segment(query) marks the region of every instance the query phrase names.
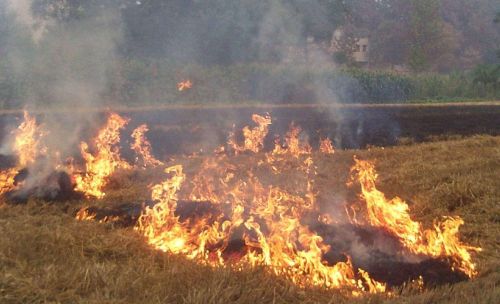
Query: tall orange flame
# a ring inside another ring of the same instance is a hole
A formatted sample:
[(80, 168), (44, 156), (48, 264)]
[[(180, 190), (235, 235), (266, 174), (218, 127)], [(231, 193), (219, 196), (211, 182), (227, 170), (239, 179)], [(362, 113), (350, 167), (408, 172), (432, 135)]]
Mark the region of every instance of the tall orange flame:
[[(184, 255), (189, 258), (214, 266), (220, 265), (235, 266), (236, 269), (246, 266), (264, 265), (275, 274), (287, 277), (300, 286), (324, 286), (328, 288), (348, 288), (354, 293), (363, 292), (385, 292), (385, 285), (371, 279), (367, 273), (361, 270), (355, 270), (349, 258), (344, 262), (339, 262), (334, 265), (327, 265), (323, 258), (329, 248), (320, 236), (313, 232), (300, 221), (303, 214), (316, 208), (313, 193), (307, 193), (303, 196), (291, 194), (277, 186), (265, 186), (249, 171), (244, 179), (237, 179), (232, 172), (234, 167), (227, 163), (224, 157), (205, 162), (204, 168), (193, 178), (194, 190), (189, 198), (195, 200), (204, 200), (209, 199), (215, 204), (227, 204), (232, 213), (226, 216), (218, 215), (214, 218), (207, 215), (195, 220), (182, 220), (175, 214), (179, 200), (179, 193), (186, 178), (181, 166), (176, 166), (166, 169), (167, 173), (173, 175), (168, 180), (152, 188), (152, 199), (158, 203), (152, 208), (148, 207), (140, 218), (136, 229), (144, 234), (149, 244), (160, 250)], [(237, 258), (231, 255), (231, 240), (236, 230), (241, 233), (245, 249), (239, 249)], [(204, 180), (210, 171), (216, 175)], [(308, 184), (305, 189), (312, 192)]]
[(329, 154), (333, 155), (335, 152), (332, 142), (329, 138), (325, 138), (320, 141), (320, 152), (325, 154)]
[(36, 119), (30, 116), (27, 111), (24, 111), (24, 120), (19, 126), (13, 133), (15, 136), (14, 147), (14, 151), (18, 157), (18, 165), (21, 167), (25, 167), (34, 162), (38, 155), (46, 152), (46, 148), (41, 145), (40, 140), (44, 134), (37, 126)]
[(228, 142), (229, 145), (236, 153), (246, 151), (250, 151), (256, 153), (260, 151), (264, 146), (264, 140), (269, 130), (269, 125), (271, 125), (271, 119), (270, 115), (262, 116), (255, 114), (252, 116), (252, 120), (258, 125), (251, 130), (247, 125), (243, 129), (244, 142), (242, 146), (238, 145), (235, 138), (234, 133), (230, 134)]
[(24, 111), (23, 116), (23, 121), (12, 133), (14, 137), (13, 150), (17, 157), (17, 163), (15, 167), (0, 172), (0, 195), (15, 189), (15, 177), (21, 169), (26, 167), (34, 163), (37, 157), (46, 153), (46, 147), (41, 144), (41, 139), (45, 134), (37, 124), (36, 119), (29, 115), (28, 111)]
[(302, 155), (311, 153), (312, 149), (308, 142), (301, 141), (299, 137), (302, 131), (302, 129), (294, 124), (290, 124), (290, 128), (285, 137), (284, 141), (284, 145), (280, 144), (279, 138), (276, 139), (275, 143), (275, 147), (273, 151), (273, 155), (287, 155), (285, 154), (291, 155), (295, 157)]
[(12, 190), (15, 189), (15, 178), (16, 176), (19, 172), (17, 168), (9, 168), (11, 169), (4, 170), (0, 172), (0, 195), (4, 195), (3, 194)]
[(131, 149), (136, 153), (136, 163), (140, 163), (144, 167), (152, 167), (164, 164), (155, 158), (152, 154), (152, 148), (150, 143), (148, 139), (146, 138), (145, 133), (150, 129), (144, 124), (139, 126), (133, 131), (131, 137), (135, 140), (131, 145)]
[(435, 257), (449, 257), (453, 259), (456, 268), (466, 273), (470, 277), (477, 275), (476, 266), (472, 261), (471, 252), (476, 252), (481, 250), (481, 248), (465, 245), (458, 240), (458, 229), (465, 222), (459, 217), (447, 217), (441, 222), (435, 222), (433, 229), (423, 229), (421, 224), (411, 219), (408, 205), (402, 199), (398, 197), (388, 200), (383, 193), (378, 190), (375, 185), (377, 174), (372, 163), (355, 158), (355, 164), (352, 169), (361, 185), (362, 192), (361, 196), (366, 203), (368, 215), (368, 219), (371, 225), (385, 229), (397, 236), (405, 247), (412, 252), (419, 254), (423, 254)]
[(86, 173), (75, 175), (76, 186), (76, 190), (84, 193), (88, 196), (100, 198), (106, 196), (102, 189), (106, 184), (109, 176), (118, 168), (130, 168), (129, 164), (121, 159), (119, 148), (116, 146), (120, 140), (119, 132), (128, 123), (128, 119), (123, 118), (117, 114), (113, 113), (109, 115), (107, 123), (99, 132), (97, 136), (94, 140), (96, 154), (94, 155), (89, 152), (89, 145), (83, 141), (80, 146), (82, 155), (86, 163)]
[[(282, 144), (278, 141), (273, 151), (265, 154), (255, 167), (245, 170), (229, 156), (221, 153), (205, 158), (200, 170), (188, 179), (181, 164), (164, 169), (169, 178), (151, 188), (151, 198), (157, 204), (145, 208), (135, 227), (153, 247), (166, 252), (183, 255), (206, 265), (232, 267), (237, 270), (246, 267), (263, 266), (270, 272), (287, 278), (299, 286), (317, 286), (346, 289), (353, 294), (386, 292), (386, 285), (375, 280), (364, 270), (355, 268), (349, 256), (345, 254), (345, 260), (330, 264), (324, 259), (330, 248), (320, 235), (310, 229), (303, 221), (304, 217), (319, 211), (315, 186), (316, 170), (310, 145), (300, 137), (301, 129), (292, 125)], [(405, 251), (417, 255), (450, 259), (454, 268), (472, 277), (477, 273), (471, 254), (481, 249), (461, 243), (458, 238), (458, 228), (464, 222), (458, 217), (447, 217), (430, 229), (424, 229), (420, 223), (411, 219), (408, 205), (399, 197), (389, 200), (375, 186), (377, 176), (373, 163), (356, 159), (351, 171), (352, 175), (361, 185), (361, 197), (367, 209), (365, 219), (356, 219), (352, 224), (375, 226), (386, 230), (399, 239)], [(129, 165), (121, 160), (118, 149), (114, 146), (119, 142), (119, 132), (128, 121), (113, 113), (94, 141), (98, 152), (95, 156), (87, 152), (87, 145), (82, 142), (82, 153), (87, 161), (87, 172), (78, 179), (77, 188), (89, 195), (99, 197), (104, 196), (102, 189), (110, 175), (118, 168), (125, 168)], [(241, 145), (237, 144), (233, 134), (228, 142), (236, 153), (245, 151), (260, 152), (271, 123), (271, 117), (255, 115), (251, 118), (258, 125), (253, 128), (247, 127), (243, 129), (244, 141)], [(262, 182), (257, 176), (259, 165), (270, 167), (278, 177), (286, 170), (296, 170), (293, 175), (298, 177), (291, 188)], [(148, 159), (154, 159), (151, 154), (151, 146), (145, 137), (147, 126), (142, 125), (133, 132), (134, 142), (131, 146), (146, 164)], [(186, 217), (181, 216), (183, 204), (187, 202), (211, 207), (211, 211)], [(330, 140), (326, 139), (320, 143), (320, 150), (324, 153), (335, 153)], [(84, 208), (77, 213), (77, 218), (83, 220), (94, 219), (94, 215)], [(334, 220), (323, 214), (319, 221), (328, 224)]]

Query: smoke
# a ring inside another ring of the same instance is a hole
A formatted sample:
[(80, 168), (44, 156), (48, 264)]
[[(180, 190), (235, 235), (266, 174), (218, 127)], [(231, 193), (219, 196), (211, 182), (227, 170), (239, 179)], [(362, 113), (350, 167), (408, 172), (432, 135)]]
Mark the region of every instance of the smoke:
[[(118, 61), (118, 48), (123, 38), (123, 23), (121, 17), (120, 7), (106, 6), (90, 7), (82, 13), (76, 17), (66, 16), (73, 14), (72, 10), (76, 10), (80, 8), (64, 7), (59, 7), (54, 4), (48, 6), (45, 13), (40, 16), (34, 16), (32, 11), (34, 0), (5, 0), (10, 11), (14, 13), (14, 20), (13, 28), (19, 25), (24, 29), (28, 29), (35, 45), (20, 44), (16, 41), (22, 38), (12, 37), (7, 42), (7, 56), (15, 73), (24, 77), (26, 93), (22, 104), (29, 106), (46, 107), (52, 105), (65, 108), (78, 109), (101, 106), (106, 92), (110, 86), (112, 74), (116, 69)], [(9, 36), (22, 35), (21, 30)]]
[(37, 18), (33, 15), (32, 6), (32, 0), (6, 0), (8, 9), (14, 12), (17, 22), (26, 27), (30, 32), (33, 40), (36, 44), (41, 40), (43, 36), (46, 31), (47, 26), (50, 24), (50, 20), (43, 19)]
[(281, 1), (271, 1), (269, 9), (263, 18), (257, 38), (257, 43), (259, 47), (259, 52), (260, 60), (267, 60), (272, 59), (281, 63), (284, 63), (293, 58), (293, 47), (298, 45), (301, 37), (302, 27), (300, 23), (291, 15), (291, 13)]
[[(312, 17), (323, 22), (329, 18), (318, 0), (310, 1), (306, 5), (280, 0), (265, 1), (261, 3), (237, 2), (229, 7), (227, 1), (187, 2), (178, 12), (182, 17), (169, 16), (169, 6), (157, 4), (148, 10), (144, 8), (149, 2), (102, 2), (109, 4), (84, 6), (74, 17), (70, 7), (50, 6), (45, 14), (33, 14), (34, 0), (5, 0), (14, 16), (16, 24), (27, 30), (33, 43), (28, 49), (25, 44), (9, 43), (7, 55), (16, 75), (23, 75), (27, 93), (23, 102), (27, 108), (69, 108), (68, 112), (47, 114), (40, 117), (48, 131), (45, 141), (49, 151), (58, 151), (62, 157), (77, 155), (82, 133), (99, 124), (95, 113), (84, 109), (93, 109), (117, 102), (124, 102), (120, 95), (116, 97), (109, 92), (123, 93), (139, 88), (133, 96), (134, 101), (150, 100), (155, 90), (149, 90), (143, 78), (149, 73), (148, 68), (129, 60), (122, 55), (145, 60), (155, 56), (173, 62), (178, 66), (188, 63), (196, 65), (167, 71), (173, 75), (168, 84), (154, 79), (159, 90), (176, 94), (176, 78), (185, 73), (195, 75), (200, 63), (209, 66), (222, 63), (230, 65), (239, 62), (265, 64), (269, 77), (262, 76), (258, 71), (242, 81), (237, 90), (245, 91), (248, 98), (280, 103), (302, 103), (321, 102), (329, 106), (338, 99), (339, 94), (343, 94), (329, 78), (318, 72), (324, 70), (326, 75), (336, 68), (331, 57), (320, 43), (307, 33)], [(214, 82), (209, 97), (202, 93), (200, 97), (215, 100), (230, 100), (232, 96), (225, 83), (210, 79), (201, 79), (200, 82)], [(219, 133), (203, 128), (203, 141), (215, 141), (221, 137)], [(149, 14), (155, 9), (163, 10), (165, 14), (161, 20), (150, 19)], [(343, 123), (342, 116), (333, 108), (328, 107), (332, 120)], [(133, 70), (133, 76), (123, 80), (123, 69)], [(37, 169), (41, 176), (40, 181), (48, 174), (47, 170)], [(303, 11), (313, 12), (305, 21)], [(136, 26), (146, 32), (134, 32)], [(150, 35), (158, 39), (140, 39)], [(193, 82), (196, 89), (197, 79)]]
[[(48, 108), (61, 111), (47, 112), (37, 117), (48, 132), (43, 141), (50, 153), (58, 153), (57, 157), (51, 155), (37, 162), (29, 171), (29, 175), (25, 183), (27, 192), (46, 183), (59, 160), (78, 154), (79, 143), (83, 134), (98, 125), (99, 116), (95, 109), (100, 108), (110, 100), (104, 99), (119, 61), (118, 48), (123, 38), (123, 26), (120, 7), (108, 6), (98, 6), (90, 8), (77, 18), (65, 18), (71, 11), (71, 7), (48, 6), (48, 13), (42, 17), (35, 16), (32, 9), (35, 4), (33, 0), (6, 0), (8, 9), (14, 16), (12, 27), (23, 29), (28, 33), (34, 43), (18, 43), (19, 37), (8, 38), (7, 55), (14, 74), (24, 78), (26, 93), (23, 102), (25, 108), (44, 110)], [(19, 30), (15, 35), (21, 35), (23, 31)]]
[[(355, 133), (350, 130), (350, 119), (340, 112), (338, 106), (340, 100), (359, 100), (360, 85), (356, 79), (345, 75), (337, 74), (338, 68), (333, 59), (331, 54), (327, 52), (329, 46), (322, 42), (318, 41), (312, 36), (308, 36), (306, 29), (308, 20), (301, 19), (298, 15), (296, 10), (288, 6), (282, 1), (271, 1), (270, 6), (262, 21), (256, 41), (259, 47), (259, 59), (264, 62), (270, 59), (274, 60), (275, 74), (279, 75), (281, 71), (300, 71), (298, 76), (293, 73), (282, 73), (278, 84), (274, 84), (267, 89), (272, 90), (277, 90), (278, 101), (284, 103), (319, 103), (325, 107), (320, 111), (327, 111), (331, 121), (337, 125), (333, 139), (335, 146), (340, 148), (345, 144), (342, 139), (345, 133)], [(299, 6), (299, 9), (311, 12), (308, 16), (313, 16), (316, 21), (324, 24), (328, 17), (328, 12), (323, 9), (319, 1), (308, 1), (307, 5)], [(350, 141), (356, 142), (358, 137), (348, 136)], [(331, 27), (330, 37), (336, 28)]]

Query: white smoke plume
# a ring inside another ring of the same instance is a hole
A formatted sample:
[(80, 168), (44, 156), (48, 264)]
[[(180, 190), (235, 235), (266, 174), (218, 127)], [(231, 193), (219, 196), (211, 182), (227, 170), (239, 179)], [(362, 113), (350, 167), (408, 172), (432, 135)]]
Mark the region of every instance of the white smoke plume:
[[(109, 86), (109, 80), (118, 61), (118, 47), (123, 35), (120, 7), (99, 7), (75, 20), (68, 22), (50, 17), (38, 18), (32, 12), (34, 0), (0, 0), (7, 4), (7, 10), (15, 17), (13, 26), (23, 29), (33, 40), (33, 46), (25, 47), (14, 40), (7, 40), (6, 55), (15, 74), (23, 76), (27, 84), (24, 100), (20, 101), (27, 110), (63, 109), (63, 112), (54, 111), (38, 116), (37, 120), (44, 124), (47, 130), (44, 142), (49, 151), (58, 152), (63, 160), (69, 156), (78, 155), (78, 149), (82, 134), (94, 126), (100, 125), (98, 112), (87, 109), (103, 108), (105, 91)], [(55, 167), (54, 158), (49, 157), (32, 167), (25, 188), (35, 188), (45, 181)]]
[(47, 26), (50, 24), (50, 20), (37, 18), (33, 15), (32, 8), (32, 0), (6, 0), (8, 9), (12, 11), (15, 15), (16, 21), (26, 27), (30, 31), (32, 38), (35, 43), (39, 43), (43, 36), (46, 31)]

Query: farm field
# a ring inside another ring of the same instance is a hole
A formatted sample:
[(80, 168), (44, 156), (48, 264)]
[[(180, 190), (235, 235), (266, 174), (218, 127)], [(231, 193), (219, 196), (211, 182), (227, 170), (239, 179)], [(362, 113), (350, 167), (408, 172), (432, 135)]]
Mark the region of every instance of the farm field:
[[(155, 250), (141, 231), (121, 219), (74, 218), (82, 208), (91, 207), (102, 210), (142, 209), (151, 196), (151, 186), (166, 180), (168, 175), (162, 172), (164, 168), (182, 164), (188, 189), (197, 185), (192, 182), (197, 172), (209, 175), (210, 171), (203, 169), (207, 155), (174, 156), (163, 164), (150, 169), (117, 169), (103, 190), (107, 195), (101, 199), (75, 199), (59, 202), (46, 202), (31, 198), (26, 204), (2, 204), (0, 211), (0, 267), (4, 270), (0, 280), (0, 302), (5, 303), (303, 303), (458, 303), (470, 298), (475, 303), (495, 303), (500, 296), (498, 286), (500, 279), (499, 265), (500, 205), (498, 201), (500, 194), (500, 136), (477, 135), (469, 137), (380, 148), (336, 150), (334, 154), (314, 152), (310, 155), (316, 169), (314, 180), (315, 191), (320, 208), (333, 215), (346, 213), (342, 203), (360, 200), (359, 184), (347, 185), (351, 178), (355, 154), (357, 159), (372, 161), (379, 175), (376, 185), (389, 199), (399, 195), (408, 204), (411, 218), (427, 228), (444, 216), (459, 216), (465, 221), (459, 232), (460, 242), (483, 249), (471, 255), (478, 273), (472, 279), (440, 277), (442, 273), (424, 270), (424, 276), (439, 279), (422, 285), (414, 280), (399, 286), (388, 286), (386, 291), (381, 293), (352, 295), (349, 288), (299, 287), (283, 276), (272, 273), (265, 267), (253, 267), (236, 270), (231, 267), (202, 265), (182, 255)], [(294, 169), (302, 166), (305, 155), (280, 161), (280, 173), (274, 174), (258, 169), (254, 172), (264, 184), (278, 185), (283, 189), (295, 189), (304, 176)], [(227, 156), (224, 161), (238, 167), (237, 172), (253, 172), (256, 163), (265, 162), (266, 156), (263, 152)], [(392, 276), (382, 271), (378, 277)]]
[(240, 1), (158, 0), (0, 0), (0, 304), (142, 304), (373, 303), (500, 304), (500, 0), (329, 0), (307, 1), (285, 0)]

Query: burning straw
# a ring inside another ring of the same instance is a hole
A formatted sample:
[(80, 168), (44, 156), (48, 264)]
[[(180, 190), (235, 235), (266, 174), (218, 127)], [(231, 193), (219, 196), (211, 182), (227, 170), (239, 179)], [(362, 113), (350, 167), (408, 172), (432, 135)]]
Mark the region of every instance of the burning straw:
[[(77, 219), (120, 223), (124, 226), (132, 225), (152, 247), (165, 252), (182, 255), (206, 265), (239, 269), (262, 266), (273, 274), (284, 277), (301, 287), (319, 286), (324, 288), (348, 290), (352, 295), (387, 292), (389, 286), (401, 284), (407, 280), (433, 277), (429, 274), (438, 270), (457, 280), (477, 276), (477, 271), (471, 255), (482, 249), (464, 244), (459, 240), (458, 229), (464, 222), (460, 217), (446, 217), (427, 229), (411, 218), (408, 204), (399, 198), (388, 199), (376, 187), (377, 174), (372, 162), (355, 158), (351, 173), (352, 183), (361, 186), (356, 217), (346, 217), (341, 221), (321, 211), (316, 184), (315, 153), (309, 143), (301, 137), (302, 130), (293, 124), (282, 140), (276, 139), (274, 149), (264, 152), (264, 142), (272, 121), (270, 116), (252, 115), (255, 126), (242, 128), (243, 141), (239, 144), (234, 133), (230, 134), (227, 146), (217, 150), (229, 152), (205, 156), (200, 169), (194, 174), (187, 174), (181, 164), (172, 165), (164, 169), (167, 179), (151, 187), (151, 200), (141, 208), (127, 204), (116, 210), (85, 207), (76, 214)], [(130, 170), (134, 167), (121, 158), (119, 146), (121, 132), (129, 120), (116, 114), (111, 114), (91, 144), (81, 142), (81, 152), (84, 164), (66, 168), (74, 181), (71, 190), (83, 193), (87, 197), (100, 199), (105, 196), (105, 186), (117, 169)], [(35, 162), (38, 156), (47, 154), (40, 141), (42, 135), (33, 119), (25, 112), (24, 121), (15, 132), (14, 150), (18, 158), (18, 165), (2, 172), (1, 184), (2, 194), (24, 186), (15, 182), (21, 169)], [(153, 156), (151, 144), (146, 138), (147, 126), (141, 125), (132, 132), (133, 142), (130, 147), (136, 154), (135, 168), (152, 168), (165, 165)], [(274, 180), (279, 180), (285, 171), (293, 171), (298, 180), (292, 181), (292, 188), (260, 180), (257, 170), (267, 170)], [(333, 155), (334, 151), (332, 142), (327, 138), (320, 141), (319, 153)], [(379, 269), (381, 264), (399, 268), (406, 276), (401, 279)], [(257, 159), (251, 168), (246, 168), (234, 161), (243, 156)], [(355, 242), (364, 249), (364, 256), (353, 250)]]

